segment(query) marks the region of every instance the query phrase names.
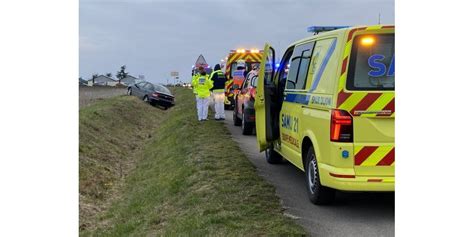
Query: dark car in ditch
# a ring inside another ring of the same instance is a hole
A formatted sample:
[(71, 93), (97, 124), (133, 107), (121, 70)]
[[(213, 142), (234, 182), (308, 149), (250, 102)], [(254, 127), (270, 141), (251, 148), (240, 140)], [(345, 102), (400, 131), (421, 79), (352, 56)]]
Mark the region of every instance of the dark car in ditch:
[(159, 106), (165, 109), (174, 106), (175, 102), (174, 101), (174, 97), (168, 88), (162, 85), (158, 84), (153, 84), (149, 82), (144, 81), (138, 82), (129, 86), (128, 85), (127, 94), (130, 95), (136, 96), (144, 101), (144, 102), (149, 103), (154, 106)]

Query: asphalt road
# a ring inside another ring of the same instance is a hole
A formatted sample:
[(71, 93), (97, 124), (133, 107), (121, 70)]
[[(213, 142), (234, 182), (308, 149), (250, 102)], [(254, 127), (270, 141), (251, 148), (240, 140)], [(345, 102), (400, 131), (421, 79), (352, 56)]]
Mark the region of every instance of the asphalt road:
[(312, 204), (309, 200), (306, 193), (305, 184), (304, 173), (286, 161), (283, 164), (273, 165), (268, 164), (265, 160), (264, 153), (260, 153), (256, 147), (256, 136), (246, 136), (242, 135), (240, 127), (233, 126), (232, 115), (232, 111), (226, 111), (226, 118), (225, 123), (232, 135), (234, 140), (236, 141), (252, 163), (256, 166), (259, 173), (264, 178), (270, 183), (275, 186), (277, 195), (281, 198), (283, 207), (286, 209), (285, 214), (295, 219), (300, 224), (313, 236), (394, 236), (394, 217), (395, 197), (394, 193), (360, 193), (337, 192), (335, 203), (329, 206), (317, 206)]

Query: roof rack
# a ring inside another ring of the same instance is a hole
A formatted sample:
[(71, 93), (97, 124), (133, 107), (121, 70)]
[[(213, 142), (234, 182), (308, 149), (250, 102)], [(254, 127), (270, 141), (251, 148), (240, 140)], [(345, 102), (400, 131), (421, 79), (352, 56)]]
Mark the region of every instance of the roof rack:
[(307, 32), (313, 32), (314, 34), (315, 35), (322, 32), (335, 30), (343, 28), (347, 28), (351, 26), (311, 26), (307, 28)]

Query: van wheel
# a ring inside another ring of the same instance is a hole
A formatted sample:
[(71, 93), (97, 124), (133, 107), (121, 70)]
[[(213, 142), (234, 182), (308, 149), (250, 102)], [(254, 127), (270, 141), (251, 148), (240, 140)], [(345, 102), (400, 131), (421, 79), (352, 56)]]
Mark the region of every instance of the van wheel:
[(240, 126), (242, 125), (242, 121), (239, 117), (238, 119), (237, 112), (237, 107), (234, 107), (233, 114), (233, 121), (235, 126)]
[(335, 190), (321, 185), (320, 180), (319, 171), (313, 147), (311, 145), (306, 153), (305, 167), (306, 180), (308, 193), (309, 198), (312, 203), (318, 205), (329, 204), (334, 200), (335, 196)]
[(132, 94), (132, 89), (130, 88), (128, 88), (127, 95), (131, 96)]
[(243, 135), (251, 135), (253, 131), (253, 127), (251, 122), (247, 122), (245, 118), (245, 114), (243, 108), (242, 111), (242, 120), (241, 124), (242, 132)]
[(278, 164), (282, 162), (282, 156), (278, 153), (275, 151), (274, 151), (273, 147), (272, 147), (265, 149), (265, 153), (266, 161), (271, 164)]

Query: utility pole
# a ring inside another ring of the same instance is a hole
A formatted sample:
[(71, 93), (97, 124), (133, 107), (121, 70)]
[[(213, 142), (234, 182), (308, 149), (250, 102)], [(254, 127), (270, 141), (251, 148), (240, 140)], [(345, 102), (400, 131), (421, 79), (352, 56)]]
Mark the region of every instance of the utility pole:
[(380, 21), (381, 15), (379, 12), (378, 17), (378, 23), (380, 26)]

